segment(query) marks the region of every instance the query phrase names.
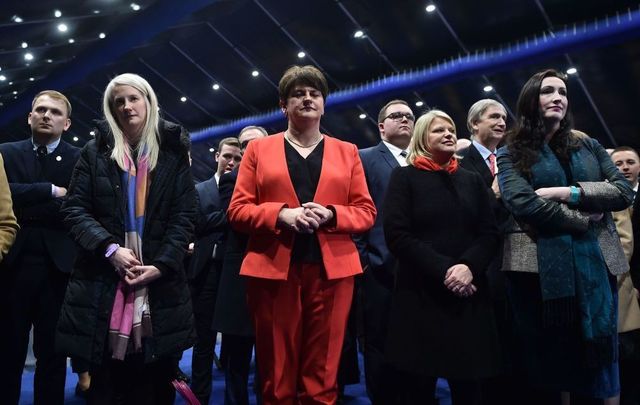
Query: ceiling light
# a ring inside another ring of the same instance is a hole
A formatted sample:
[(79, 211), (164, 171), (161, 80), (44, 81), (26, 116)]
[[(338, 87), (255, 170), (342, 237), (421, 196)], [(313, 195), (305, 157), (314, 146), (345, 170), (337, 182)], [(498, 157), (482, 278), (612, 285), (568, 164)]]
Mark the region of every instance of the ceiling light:
[(99, 36), (100, 39), (104, 39), (106, 36), (106, 34), (104, 33), (100, 33)]
[(220, 89), (220, 85), (216, 83), (214, 85), (213, 83), (212, 89), (216, 91)]
[(54, 61), (51, 59), (47, 59), (46, 61), (47, 63), (51, 63)]
[(183, 95), (180, 99), (180, 101), (184, 103), (185, 102), (187, 101), (187, 98), (184, 96)]
[(0, 81), (6, 81), (6, 76), (2, 75), (0, 75)]
[(92, 136), (95, 136), (95, 131), (91, 130), (93, 131), (91, 131), (88, 133)]
[(362, 112), (359, 116), (359, 118), (363, 120), (364, 119), (368, 116), (367, 115), (363, 113)]
[(34, 59), (34, 58), (33, 54), (32, 54), (28, 52), (24, 54), (24, 58), (26, 61), (30, 61)]
[(364, 32), (361, 30), (357, 30), (353, 35), (354, 38), (362, 38), (364, 36)]
[(13, 81), (10, 81), (9, 84), (10, 86), (13, 85)]
[(577, 73), (577, 69), (573, 67), (572, 67), (566, 70), (566, 72), (567, 74), (572, 75)]
[(75, 136), (72, 138), (74, 142), (78, 142), (79, 138), (76, 136)]
[(436, 10), (436, 6), (432, 4), (430, 4), (426, 6), (426, 11), (429, 13), (431, 13), (435, 11)]
[(16, 15), (15, 15), (13, 16), (12, 16), (11, 20), (16, 23), (20, 23), (24, 21), (23, 20), (20, 16)]
[(140, 10), (141, 6), (135, 3), (131, 3), (130, 6), (134, 11), (136, 11)]
[(35, 80), (32, 76), (31, 78), (30, 76), (29, 81), (33, 82)]
[(297, 55), (298, 57), (299, 58), (304, 58), (306, 56), (305, 52), (301, 51), (300, 52), (299, 51)]
[(22, 41), (21, 46), (23, 49), (28, 47), (28, 46), (27, 42), (23, 42)]
[(60, 10), (56, 10), (54, 11), (54, 15), (56, 18), (60, 18), (62, 15), (61, 11)]
[(93, 9), (93, 14), (100, 14), (100, 10), (95, 9), (94, 11)]
[(414, 104), (418, 107), (422, 107), (424, 104), (424, 102), (422, 101), (418, 101)]
[(251, 73), (253, 77), (257, 77), (259, 74), (260, 73), (256, 70), (253, 70), (255, 71), (251, 71), (253, 72)]
[(19, 93), (17, 91), (13, 91), (13, 94), (16, 95)]
[(68, 30), (68, 26), (66, 24), (62, 23), (59, 23), (57, 27), (58, 31), (62, 32), (66, 32)]
[(493, 87), (489, 85), (486, 85), (483, 89), (484, 92), (489, 92), (493, 91)]
[(212, 146), (210, 149), (209, 147), (209, 152), (213, 153), (214, 151), (215, 153), (215, 150)]
[(72, 38), (69, 38), (68, 41), (71, 45), (72, 44), (76, 41)]

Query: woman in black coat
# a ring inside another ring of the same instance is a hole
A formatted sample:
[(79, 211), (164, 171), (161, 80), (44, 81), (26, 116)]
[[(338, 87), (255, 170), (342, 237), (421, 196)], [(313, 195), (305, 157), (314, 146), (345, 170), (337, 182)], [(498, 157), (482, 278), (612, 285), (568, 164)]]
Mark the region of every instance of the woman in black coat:
[(419, 118), (415, 125), (408, 158), (409, 166), (396, 168), (392, 174), (383, 209), (385, 238), (390, 250), (398, 260), (396, 287), (394, 291), (386, 352), (387, 359), (401, 374), (398, 404), (417, 404), (433, 398), (437, 377), (447, 378), (452, 392), (453, 404), (474, 404), (480, 401), (479, 380), (496, 375), (500, 370), (500, 353), (494, 318), (488, 294), (485, 269), (497, 251), (498, 234), (488, 192), (477, 174), (458, 167), (458, 163), (453, 156), (456, 146), (455, 126), (452, 119), (442, 111), (432, 110)]
[(195, 214), (195, 192), (189, 166), (185, 131), (179, 126), (159, 119), (157, 97), (145, 79), (133, 74), (122, 74), (113, 79), (105, 90), (103, 105), (106, 122), (99, 123), (95, 139), (86, 144), (73, 174), (67, 200), (64, 205), (65, 221), (80, 250), (67, 290), (58, 326), (57, 345), (66, 354), (89, 361), (92, 380), (87, 401), (91, 404), (116, 403), (173, 404), (175, 392), (171, 384), (175, 369), (175, 355), (190, 346), (194, 338), (192, 310), (182, 260), (192, 233)]

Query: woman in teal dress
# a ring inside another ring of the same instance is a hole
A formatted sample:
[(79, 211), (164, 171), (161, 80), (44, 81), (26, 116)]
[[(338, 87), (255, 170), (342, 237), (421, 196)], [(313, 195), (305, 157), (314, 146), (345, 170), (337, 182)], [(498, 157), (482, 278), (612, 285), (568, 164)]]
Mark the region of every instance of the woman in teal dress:
[(624, 209), (632, 203), (633, 195), (628, 183), (618, 172), (603, 147), (595, 140), (573, 129), (568, 104), (566, 77), (553, 70), (545, 70), (532, 76), (522, 89), (518, 101), (515, 127), (507, 136), (506, 146), (498, 151), (498, 178), (504, 204), (512, 212), (514, 220), (505, 238), (505, 249), (503, 270), (507, 270), (507, 294), (513, 317), (516, 352), (514, 358), (515, 371), (527, 387), (522, 403), (560, 403), (561, 392), (565, 392), (563, 403), (579, 403), (579, 398), (604, 400), (606, 404), (618, 404), (620, 387), (618, 371), (616, 322), (617, 300), (614, 275), (629, 271), (609, 212)]

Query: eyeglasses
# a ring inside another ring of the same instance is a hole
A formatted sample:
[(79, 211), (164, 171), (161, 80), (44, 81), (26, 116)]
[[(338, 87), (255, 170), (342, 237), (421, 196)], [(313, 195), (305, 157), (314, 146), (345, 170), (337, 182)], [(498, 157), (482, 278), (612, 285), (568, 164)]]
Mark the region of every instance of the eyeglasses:
[(392, 119), (392, 120), (397, 122), (402, 121), (403, 118), (405, 118), (409, 121), (415, 121), (415, 117), (412, 113), (404, 112), (393, 112), (386, 116), (383, 120), (383, 121), (387, 119), (387, 118)]

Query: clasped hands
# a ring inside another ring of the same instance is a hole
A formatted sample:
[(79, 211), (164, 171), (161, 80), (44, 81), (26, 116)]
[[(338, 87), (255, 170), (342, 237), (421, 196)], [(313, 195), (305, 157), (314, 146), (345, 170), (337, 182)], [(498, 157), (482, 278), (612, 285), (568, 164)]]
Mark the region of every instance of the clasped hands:
[(278, 223), (291, 230), (300, 233), (312, 234), (322, 225), (333, 219), (333, 211), (319, 204), (312, 202), (302, 203), (302, 206), (297, 208), (285, 208), (281, 209), (278, 215)]
[(477, 290), (476, 286), (472, 284), (473, 276), (468, 266), (464, 264), (456, 264), (448, 269), (446, 273), (444, 283), (446, 287), (458, 297), (469, 297), (474, 294)]
[(149, 265), (143, 265), (136, 256), (133, 250), (119, 246), (117, 249), (108, 259), (116, 271), (124, 282), (131, 286), (143, 286), (161, 277), (160, 271), (157, 267)]
[[(534, 191), (539, 197), (550, 200), (562, 203), (568, 203), (570, 198), (570, 187), (564, 186), (566, 187), (553, 187), (539, 188)], [(603, 212), (597, 212), (593, 213), (591, 212), (582, 212), (583, 215), (588, 216), (590, 221), (595, 222), (600, 221), (603, 217)]]

